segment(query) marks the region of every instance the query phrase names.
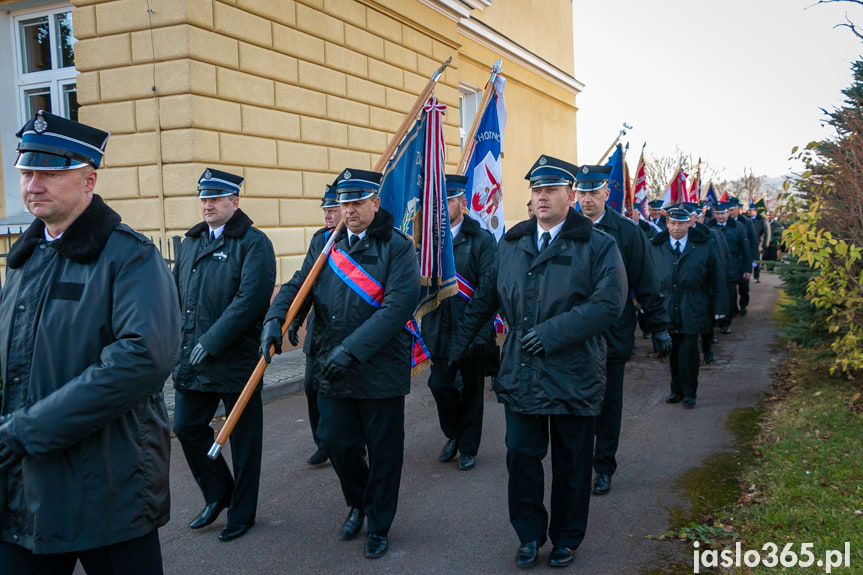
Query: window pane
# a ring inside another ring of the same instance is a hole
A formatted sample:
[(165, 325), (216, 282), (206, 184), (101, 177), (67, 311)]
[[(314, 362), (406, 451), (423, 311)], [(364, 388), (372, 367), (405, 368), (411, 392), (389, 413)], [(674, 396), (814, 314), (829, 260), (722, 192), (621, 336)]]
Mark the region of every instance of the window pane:
[(51, 61), (49, 27), (48, 16), (19, 21), (19, 27), (21, 47), (22, 68), (23, 74), (51, 69)]
[(52, 111), (51, 103), (50, 86), (29, 89), (24, 91), (26, 118), (30, 120), (39, 110)]
[(57, 52), (57, 57), (56, 61), (59, 68), (69, 67), (74, 65), (73, 50), (73, 45), (75, 41), (72, 32), (72, 21), (71, 12), (60, 13), (55, 15), (55, 32), (57, 36), (55, 44)]
[(62, 86), (62, 93), (64, 101), (64, 108), (66, 117), (74, 121), (78, 121), (78, 110), (80, 106), (77, 101), (77, 97), (76, 84), (73, 83)]

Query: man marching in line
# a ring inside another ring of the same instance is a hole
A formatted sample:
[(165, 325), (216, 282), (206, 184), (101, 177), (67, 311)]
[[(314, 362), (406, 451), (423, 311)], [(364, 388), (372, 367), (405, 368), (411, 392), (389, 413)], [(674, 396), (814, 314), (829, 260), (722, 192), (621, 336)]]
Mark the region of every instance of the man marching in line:
[[(404, 397), (410, 390), (411, 364), (411, 333), (405, 328), (420, 298), (420, 273), (413, 241), (394, 229), (393, 215), (379, 207), (380, 172), (350, 169), (339, 174), (337, 187), (347, 229), (334, 247), (311, 292), (315, 317), (311, 346), (320, 413), (318, 429), (340, 481), (345, 500), (350, 510), (338, 536), (343, 540), (355, 538), (368, 516), (368, 537), (363, 551), (366, 558), (380, 558), (388, 549), (388, 533), (396, 512), (404, 451)], [(320, 230), (313, 238), (301, 269), (281, 288), (267, 313), (260, 344), (265, 360), (270, 360), (270, 345), (281, 353), (281, 325), (291, 304), (326, 242), (324, 230)], [(363, 457), (367, 448), (368, 464)]]
[[(454, 256), (459, 292), (457, 296), (443, 300), (437, 308), (422, 317), (422, 334), (433, 361), (428, 384), (436, 401), (441, 430), (448, 438), (439, 455), (440, 462), (449, 462), (459, 452), (458, 467), (464, 471), (474, 467), (482, 430), (484, 394), (484, 381), (489, 355), (499, 352), (494, 337), (494, 325), (490, 323), (482, 329), (456, 364), (448, 365), (446, 359), (454, 329), (472, 303), (474, 295), (493, 290), (497, 272), (496, 245), (493, 235), (480, 227), (477, 221), (465, 215), (466, 206), (465, 187), (469, 179), (465, 176), (447, 174), (446, 187), (450, 226), (452, 231)], [(457, 372), (462, 375), (463, 386), (460, 391), (455, 381)]]
[(606, 363), (607, 380), (605, 394), (596, 423), (593, 465), (596, 474), (592, 490), (594, 494), (601, 495), (610, 492), (612, 476), (617, 468), (616, 454), (619, 443), (622, 416), (623, 390), (625, 364), (632, 356), (637, 313), (633, 299), (641, 305), (645, 332), (651, 334), (655, 350), (660, 358), (667, 356), (671, 348), (671, 339), (668, 332), (668, 317), (659, 294), (659, 284), (646, 236), (636, 223), (605, 207), (609, 194), (608, 178), (611, 170), (611, 166), (582, 166), (577, 172), (575, 196), (583, 214), (589, 218), (595, 227), (611, 235), (619, 248), (626, 271), (628, 297), (620, 317), (603, 334), (607, 344)]
[[(306, 355), (304, 378), (304, 390), (307, 400), (310, 427), (317, 450), (305, 461), (310, 465), (321, 465), (330, 459), (326, 449), (318, 431), (318, 425), (320, 417), (317, 398), (318, 393), (314, 383), (313, 372), (314, 360), (311, 356), (311, 343), (314, 326), (314, 314), (309, 312), (311, 301), (309, 300), (301, 309), (289, 328), (288, 333), (289, 341), (293, 346), (297, 346), (299, 342), (299, 330), (306, 316), (306, 333), (303, 344), (303, 351)], [(334, 185), (327, 185), (321, 203), (325, 224), (324, 232), (327, 239), (334, 231), (341, 219), (341, 207), (338, 201), (338, 194)]]
[[(627, 296), (625, 267), (612, 237), (594, 227), (590, 220), (572, 209), (576, 166), (543, 154), (527, 174), (536, 218), (521, 222), (507, 232), (498, 246), (498, 275), (495, 290), (465, 314), (451, 348), (451, 361), (457, 361), (476, 332), (487, 324), (498, 308), (509, 329), (494, 390), (505, 407), (509, 516), (520, 542), (515, 559), (518, 567), (530, 567), (538, 561), (538, 552), (549, 536), (553, 545), (548, 564), (556, 568), (570, 565), (586, 531), (590, 499), (595, 421), (601, 407), (605, 386), (605, 344), (601, 333), (619, 317)], [(552, 486), (550, 515), (543, 503), (544, 479), (543, 461), (551, 444)]]
[(0, 414), (0, 574), (71, 575), (79, 561), (87, 573), (114, 575), (161, 575), (163, 571), (158, 528), (168, 522), (170, 513), (169, 470), (170, 442), (168, 419), (162, 388), (176, 357), (180, 333), (177, 297), (169, 269), (151, 241), (122, 223), (120, 217), (94, 191), (109, 133), (40, 110), (17, 134), (20, 139), (17, 162), (23, 203), (36, 219), (11, 247), (0, 309), (0, 364), (2, 368), (2, 410)]
[(205, 498), (205, 507), (189, 525), (190, 529), (200, 529), (214, 522), (223, 509), (227, 507), (227, 523), (219, 535), (219, 540), (228, 541), (244, 535), (255, 523), (261, 468), (263, 429), (262, 385), (258, 385), (230, 437), (233, 475), (221, 453), (214, 461), (206, 455), (214, 437), (210, 424), (221, 400), (227, 413), (231, 411), (259, 359), (258, 350), (261, 323), (275, 285), (276, 265), (272, 244), (265, 234), (252, 226), (252, 221), (239, 207), (239, 194), (244, 178), (219, 170), (207, 168), (198, 180), (198, 197), (204, 220), (186, 232), (174, 273), (183, 321), (179, 363), (174, 370), (175, 403), (174, 429), (192, 473)]

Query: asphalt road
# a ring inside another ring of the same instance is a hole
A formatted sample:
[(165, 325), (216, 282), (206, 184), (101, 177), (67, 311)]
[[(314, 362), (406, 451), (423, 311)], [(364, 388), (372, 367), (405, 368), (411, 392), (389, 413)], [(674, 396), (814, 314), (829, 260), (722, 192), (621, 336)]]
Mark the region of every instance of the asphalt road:
[[(307, 421), (306, 399), (299, 391), (266, 404), (263, 472), (256, 526), (240, 539), (224, 543), (216, 538), (225, 522), (225, 513), (210, 527), (194, 532), (186, 527), (204, 504), (175, 439), (172, 446), (172, 521), (160, 531), (166, 574), (179, 575), (328, 573), (497, 574), (522, 572), (513, 563), (518, 540), (508, 521), (507, 508), (503, 410), (490, 390), (486, 391), (484, 433), (475, 469), (461, 472), (454, 463), (440, 464), (436, 458), (445, 438), (439, 430), (433, 399), (426, 385), (427, 372), (415, 379), (406, 403), (406, 446), (398, 513), (390, 533), (390, 550), (382, 559), (368, 560), (361, 555), (366, 532), (351, 542), (341, 542), (336, 535), (347, 512), (333, 468), (328, 464), (314, 469), (304, 462), (314, 449)], [(680, 545), (645, 539), (646, 535), (663, 533), (669, 526), (669, 509), (689, 506), (673, 485), (680, 475), (713, 453), (732, 450), (732, 437), (724, 423), (731, 409), (754, 406), (769, 388), (774, 331), (771, 319), (779, 282), (775, 276), (762, 273), (762, 283), (751, 285), (752, 300), (747, 318), (735, 319), (731, 335), (722, 335), (714, 349), (716, 364), (702, 367), (697, 408), (689, 410), (662, 402), (669, 391), (667, 363), (647, 357), (651, 342), (638, 337), (638, 353), (626, 370), (623, 431), (612, 491), (606, 496), (592, 498), (588, 534), (568, 572), (617, 575), (660, 570), (681, 558)], [(550, 544), (545, 544), (534, 572), (546, 572)], [(549, 457), (545, 466), (550, 480)]]

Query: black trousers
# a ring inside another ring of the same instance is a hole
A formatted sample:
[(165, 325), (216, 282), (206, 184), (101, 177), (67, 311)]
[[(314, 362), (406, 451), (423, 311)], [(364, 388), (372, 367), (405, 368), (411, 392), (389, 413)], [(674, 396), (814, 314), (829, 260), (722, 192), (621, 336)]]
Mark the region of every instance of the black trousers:
[(671, 333), (672, 346), (669, 358), (669, 362), (671, 374), (671, 393), (686, 398), (695, 399), (697, 395), (699, 363), (698, 334), (689, 334)]
[(256, 515), (261, 469), (263, 422), (261, 387), (260, 383), (249, 401), (230, 436), (233, 476), (222, 454), (215, 461), (206, 456), (215, 438), (209, 425), (221, 400), (229, 414), (240, 394), (187, 391), (177, 390), (175, 398), (174, 430), (183, 450), (186, 460), (207, 504), (228, 500), (227, 522), (236, 524), (253, 525)]
[(622, 417), (623, 389), (625, 363), (619, 362), (606, 362), (607, 380), (606, 389), (600, 413), (596, 418), (595, 441), (593, 460), (593, 467), (596, 472), (611, 475), (616, 471), (617, 464), (615, 455), (618, 449)]
[(717, 324), (720, 328), (725, 327), (730, 327), (732, 323), (732, 317), (739, 313), (737, 306), (737, 282), (727, 282), (727, 288), (729, 307), (729, 313), (722, 319), (718, 320)]
[(745, 308), (749, 305), (750, 299), (749, 290), (750, 292), (750, 287), (749, 280), (741, 280), (737, 283), (737, 290), (739, 293), (739, 308)]
[(34, 554), (29, 550), (14, 544), (0, 541), (0, 573), (11, 575), (72, 575), (78, 560), (88, 575), (163, 575), (162, 558), (158, 534), (155, 530), (149, 534), (124, 542), (83, 551), (54, 554)]
[[(397, 507), (404, 452), (404, 397), (373, 399), (333, 398), (319, 393), (318, 400), (321, 416), (318, 428), (340, 482), (346, 504), (363, 510), (367, 517), (367, 532), (386, 535), (394, 519)], [(368, 452), (368, 464), (363, 456), (366, 448)]]
[(325, 449), (324, 444), (320, 437), (317, 429), (320, 416), (318, 405), (318, 394), (313, 384), (313, 367), (315, 362), (314, 357), (307, 355), (306, 360), (304, 376), (304, 389), (307, 400), (309, 420), (311, 430), (314, 442), (319, 449)]
[(713, 330), (711, 328), (711, 331), (703, 334), (701, 334), (701, 345), (702, 353), (707, 354), (711, 353), (712, 351)]
[[(433, 360), (428, 384), (437, 405), (440, 427), (447, 438), (457, 440), (460, 453), (476, 456), (481, 441), (484, 400), (484, 379), (487, 367), (487, 361), (485, 357), (464, 358), (448, 370), (446, 359)], [(463, 386), (460, 392), (455, 383), (456, 373), (461, 373)]]
[[(548, 415), (528, 415), (516, 413), (506, 408), (506, 426), (507, 468), (509, 473), (508, 496), (510, 521), (522, 543), (533, 541), (543, 544), (546, 540), (546, 531), (553, 544), (576, 549), (585, 537), (589, 508), (592, 473), (591, 467), (595, 421), (594, 416)], [(552, 483), (550, 504), (551, 510), (550, 519), (544, 504), (544, 473), (542, 461), (547, 453), (550, 441), (552, 456)]]
[(759, 280), (760, 278), (761, 263), (757, 263), (756, 264), (753, 268), (752, 273), (752, 278), (755, 280)]

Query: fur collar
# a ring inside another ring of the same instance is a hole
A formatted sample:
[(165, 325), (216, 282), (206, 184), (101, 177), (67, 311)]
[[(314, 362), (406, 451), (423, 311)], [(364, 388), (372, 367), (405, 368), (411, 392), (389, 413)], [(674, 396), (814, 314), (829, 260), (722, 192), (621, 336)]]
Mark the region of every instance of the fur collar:
[(467, 214), (463, 216), (460, 232), (468, 236), (477, 236), (482, 228), (480, 226), (478, 222)]
[(373, 220), (366, 231), (369, 236), (377, 238), (383, 241), (389, 241), (392, 236), (394, 221), (394, 216), (389, 212), (383, 208), (379, 208), (375, 215)]
[[(76, 263), (87, 264), (97, 260), (112, 231), (121, 223), (121, 217), (116, 212), (106, 205), (99, 195), (93, 194), (91, 202), (79, 216), (58, 239), (53, 242), (54, 248), (64, 257)], [(15, 269), (20, 267), (25, 263), (39, 243), (44, 240), (44, 223), (37, 219), (27, 229), (15, 243), (9, 253), (7, 263), (9, 267)]]
[[(560, 232), (559, 236), (564, 239), (570, 239), (576, 241), (588, 241), (593, 230), (593, 225), (591, 220), (570, 207), (566, 218)], [(527, 235), (535, 235), (537, 227), (536, 218), (534, 217), (517, 224), (505, 234), (503, 239), (509, 241), (513, 241)]]
[[(690, 229), (687, 235), (687, 241), (691, 241), (698, 244), (707, 242), (710, 236), (710, 233), (702, 223), (697, 226)], [(664, 242), (668, 242), (670, 237), (668, 230), (663, 230), (650, 240), (652, 244), (660, 245)]]
[[(242, 210), (238, 208), (225, 225), (223, 232), (224, 236), (232, 238), (242, 238), (245, 234), (248, 228), (252, 226), (253, 222)], [(185, 233), (186, 237), (194, 237), (199, 236), (208, 230), (210, 226), (205, 222), (200, 222)]]

